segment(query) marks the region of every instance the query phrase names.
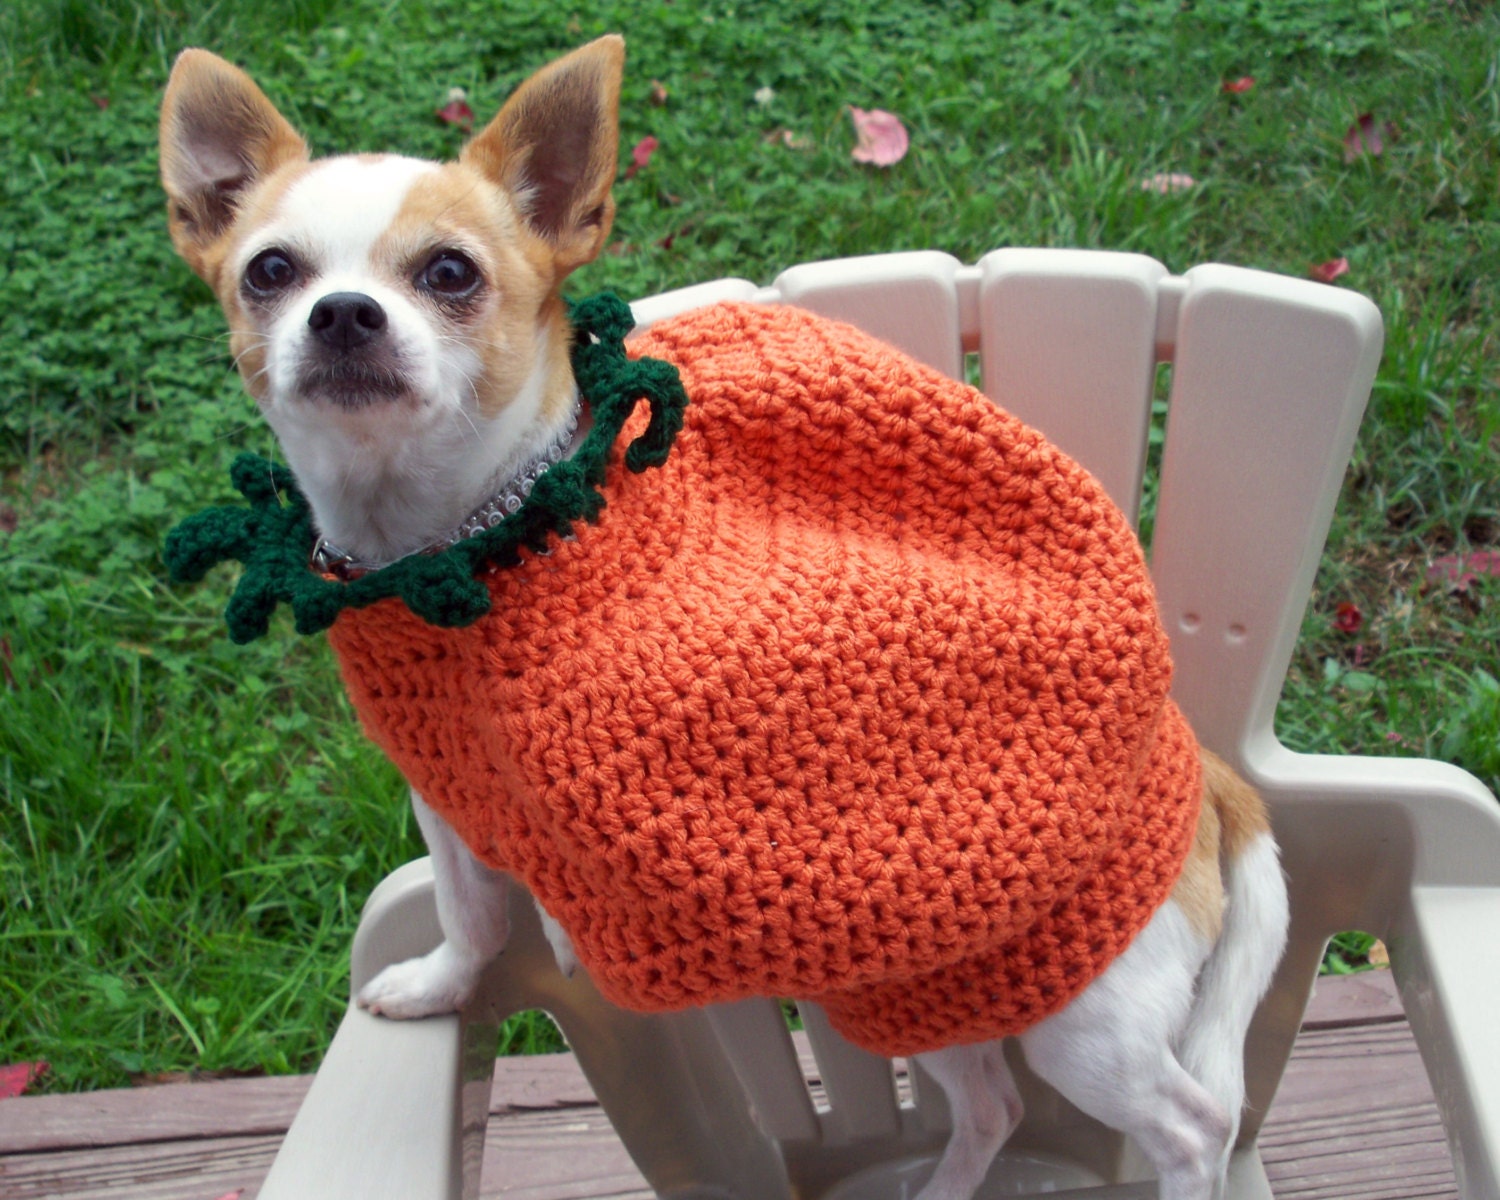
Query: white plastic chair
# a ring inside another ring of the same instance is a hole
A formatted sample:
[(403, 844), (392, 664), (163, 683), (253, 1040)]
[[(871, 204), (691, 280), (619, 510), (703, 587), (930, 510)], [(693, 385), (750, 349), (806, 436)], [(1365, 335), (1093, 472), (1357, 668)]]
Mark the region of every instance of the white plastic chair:
[[(904, 253), (795, 266), (766, 289), (736, 278), (664, 294), (634, 306), (642, 325), (721, 298), (796, 304), (858, 325), (956, 377), (976, 351), (985, 391), (1090, 467), (1129, 516), (1139, 511), (1156, 363), (1174, 364), (1152, 565), (1176, 660), (1175, 695), (1204, 742), (1241, 768), (1266, 794), (1294, 890), (1290, 947), (1247, 1045), (1248, 1106), (1229, 1189), (1238, 1200), (1271, 1196), (1253, 1141), (1288, 1057), (1326, 939), (1340, 929), (1361, 928), (1383, 937), (1444, 1116), (1464, 1197), (1500, 1197), (1500, 956), (1483, 951), (1500, 927), (1500, 807), (1473, 776), (1437, 761), (1297, 755), (1276, 740), (1272, 716), (1381, 350), (1381, 318), (1364, 297), (1332, 287), (1213, 264), (1175, 278), (1151, 258), (1101, 252), (1001, 249), (969, 267), (940, 252)], [(497, 1020), (512, 1012), (541, 1007), (555, 1015), (623, 1141), (660, 1196), (884, 1200), (918, 1177), (946, 1137), (941, 1093), (916, 1071), (913, 1099), (898, 1100), (891, 1065), (840, 1040), (813, 1007), (803, 1006), (828, 1104), (811, 1100), (777, 1005), (758, 1001), (661, 1017), (625, 1013), (602, 1002), (585, 977), (561, 977), (527, 903), (515, 904), (513, 944), (491, 969), (481, 995), (462, 1016), (400, 1024), (350, 1009), (260, 1195), (263, 1200), (459, 1199), (476, 1197)], [(1029, 1114), (980, 1194), (990, 1197), (1089, 1187), (1088, 1197), (1150, 1197), (1136, 1153), (1020, 1071)], [(427, 951), (439, 937), (425, 859), (396, 871), (371, 896), (353, 947), (353, 989), (387, 963)]]

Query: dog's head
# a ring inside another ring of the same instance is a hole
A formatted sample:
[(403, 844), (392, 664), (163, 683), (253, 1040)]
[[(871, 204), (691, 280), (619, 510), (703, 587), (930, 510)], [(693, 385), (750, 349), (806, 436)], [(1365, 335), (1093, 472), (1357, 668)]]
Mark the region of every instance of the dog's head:
[(524, 459), (571, 410), (574, 390), (559, 285), (569, 272), (598, 255), (612, 223), (623, 41), (611, 35), (579, 49), (529, 78), (453, 162), (442, 164), (388, 154), (310, 159), (304, 141), (245, 73), (204, 50), (185, 50), (172, 71), (161, 115), (161, 167), (174, 246), (217, 294), (229, 322), (235, 364), (279, 439), (324, 535), (368, 558), (390, 558), (417, 548), (465, 516), (493, 480)]

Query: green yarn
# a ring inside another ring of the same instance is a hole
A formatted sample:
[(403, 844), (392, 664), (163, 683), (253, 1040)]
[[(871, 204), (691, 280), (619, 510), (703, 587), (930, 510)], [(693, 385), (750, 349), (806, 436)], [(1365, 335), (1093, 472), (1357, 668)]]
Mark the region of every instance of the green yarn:
[(623, 343), (634, 324), (628, 305), (608, 292), (568, 306), (574, 333), (572, 365), (581, 393), (590, 407), (593, 425), (577, 451), (542, 475), (520, 509), (492, 527), (434, 554), (413, 554), (349, 582), (326, 579), (309, 566), (316, 536), (310, 509), (287, 468), (248, 452), (235, 458), (230, 481), (250, 505), (212, 507), (181, 522), (167, 537), (163, 556), (174, 583), (196, 582), (219, 563), (235, 558), (245, 569), (224, 614), (231, 640), (242, 645), (266, 633), (277, 604), (290, 605), (299, 634), (318, 633), (332, 625), (340, 611), (398, 596), (419, 618), (446, 628), (470, 624), (489, 610), (489, 592), (475, 574), (486, 566), (509, 567), (519, 564), (521, 547), (542, 552), (551, 536), (568, 536), (576, 519), (594, 523), (606, 503), (601, 492), (609, 452), (639, 399), (650, 403), (649, 427), (626, 448), (625, 463), (633, 473), (664, 464), (681, 426), (687, 401), (675, 366), (656, 359), (629, 360)]

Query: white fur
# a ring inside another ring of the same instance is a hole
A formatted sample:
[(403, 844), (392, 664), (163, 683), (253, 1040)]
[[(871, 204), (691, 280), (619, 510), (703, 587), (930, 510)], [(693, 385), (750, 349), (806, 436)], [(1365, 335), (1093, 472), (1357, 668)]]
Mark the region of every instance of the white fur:
[[(503, 951), (509, 938), (509, 898), (511, 887), (508, 877), (480, 863), (449, 824), (440, 818), (414, 789), (410, 801), (432, 858), (435, 881), (435, 900), (444, 941), (427, 955), (388, 966), (360, 990), (356, 999), (360, 1006), (387, 1017), (407, 1019), (458, 1011), (471, 998), (484, 967)], [(578, 965), (571, 942), (557, 923), (539, 909), (542, 925), (563, 975), (571, 977)]]
[[(1228, 866), (1226, 923), (1216, 944), (1199, 935), (1174, 899), (1166, 902), (1123, 955), (1065, 1009), (1022, 1033), (1018, 1039), (1030, 1067), (1085, 1113), (1133, 1137), (1159, 1173), (1161, 1200), (1208, 1200), (1221, 1193), (1243, 1106), (1243, 1053), (1249, 1022), (1284, 948), (1288, 913), (1286, 889), (1272, 838), (1262, 835)], [(968, 1200), (983, 1180), (992, 1158), (1020, 1118), (1018, 1092), (996, 1044), (951, 1048), (919, 1059), (949, 1095), (955, 1128), (935, 1173), (916, 1200)]]
[(432, 858), (438, 916), (445, 940), (427, 955), (389, 966), (358, 992), (357, 1004), (379, 1014), (397, 1018), (412, 1018), (456, 1011), (469, 1001), (485, 966), (503, 950), (509, 938), (508, 877), (479, 863), (455, 832), (412, 790), (412, 806)]
[(239, 248), (235, 264), (237, 276), (257, 253), (272, 246), (285, 246), (313, 260), (320, 273), (332, 276), (344, 272), (363, 275), (368, 269), (370, 247), (391, 227), (414, 183), (439, 169), (435, 162), (392, 155), (368, 157), (340, 156), (319, 160), (283, 193), (271, 222), (257, 230), (255, 238)]
[(953, 1126), (950, 1139), (932, 1176), (916, 1200), (968, 1200), (982, 1181), (994, 1159), (1024, 1115), (1024, 1103), (1005, 1058), (1003, 1042), (994, 1042), (951, 1047), (919, 1056), (920, 1065), (939, 1083), (949, 1100)]
[[(361, 411), (345, 414), (296, 400), (266, 409), (266, 415), (313, 510), (319, 531), (336, 545), (360, 558), (386, 562), (423, 547), (453, 528), (494, 490), (495, 481), (504, 478), (552, 434), (523, 436), (538, 421), (546, 380), (542, 350), (547, 338), (545, 328), (536, 332), (533, 370), (514, 399), (496, 417), (485, 417), (470, 400), (478, 369), (436, 388), (421, 406), (395, 405), (377, 414)], [(388, 317), (395, 326), (396, 314), (388, 307)], [(454, 346), (449, 352), (470, 353)]]
[[(541, 327), (533, 333), (532, 369), (511, 402), (493, 417), (483, 416), (474, 398), (483, 363), (470, 344), (442, 333), (393, 276), (396, 266), (375, 253), (414, 183), (438, 168), (428, 161), (388, 157), (323, 159), (285, 192), (270, 223), (242, 245), (233, 264), (237, 278), (259, 252), (274, 246), (292, 251), (314, 278), (267, 330), (264, 411), (313, 510), (319, 531), (336, 545), (360, 558), (384, 562), (425, 546), (454, 527), (552, 433), (536, 428), (547, 383), (544, 353), (549, 331)], [(348, 410), (299, 396), (296, 377), (310, 346), (309, 316), (318, 299), (338, 291), (367, 294), (386, 312), (388, 340), (410, 382), (411, 400)]]
[(1220, 1172), (1227, 1168), (1227, 1156), (1238, 1132), (1244, 1096), (1244, 1041), (1257, 1004), (1266, 991), (1285, 945), (1289, 920), (1288, 896), (1275, 842), (1268, 832), (1249, 844), (1227, 872), (1225, 924), (1215, 953), (1209, 960), (1199, 980), (1191, 1014), (1177, 1054), (1182, 1064), (1230, 1114), (1231, 1130)]

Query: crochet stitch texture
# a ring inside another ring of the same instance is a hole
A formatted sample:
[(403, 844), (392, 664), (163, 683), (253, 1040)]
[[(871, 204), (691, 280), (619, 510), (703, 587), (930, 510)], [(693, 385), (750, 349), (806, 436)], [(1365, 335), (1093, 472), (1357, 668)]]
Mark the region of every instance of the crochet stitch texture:
[(676, 364), (691, 401), (679, 439), (661, 470), (634, 476), (610, 461), (600, 519), (544, 554), (483, 574), (491, 611), (463, 629), (434, 628), (395, 599), (341, 613), (328, 634), (365, 728), (482, 861), (517, 875), (566, 930), (600, 992), (627, 1008), (664, 1009), (764, 994), (819, 1000), (844, 1036), (885, 1056), (1013, 1034), (1061, 1008), (1118, 955), (1171, 891), (1193, 838), (1200, 790), (1198, 748), (1167, 693), (1172, 669), (1138, 542), (1095, 480), (1042, 437), (976, 392), (847, 327), (790, 309), (725, 304), (654, 327), (632, 349)]

